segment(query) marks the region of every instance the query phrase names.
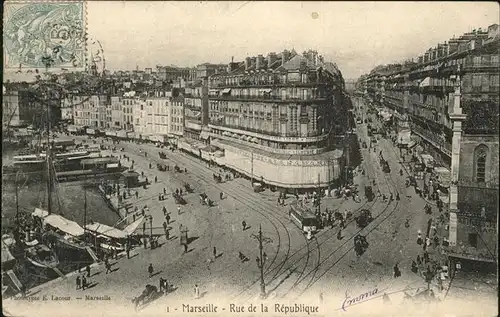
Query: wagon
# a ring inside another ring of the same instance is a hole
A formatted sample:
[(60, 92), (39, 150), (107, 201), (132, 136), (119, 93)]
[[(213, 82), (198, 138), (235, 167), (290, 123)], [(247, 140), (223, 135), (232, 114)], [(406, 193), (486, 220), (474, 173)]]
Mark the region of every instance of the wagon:
[(365, 228), (369, 223), (373, 221), (373, 218), (369, 209), (363, 209), (359, 212), (361, 213), (355, 217), (355, 220), (359, 228)]
[(148, 284), (143, 291), (139, 296), (132, 299), (132, 303), (134, 303), (136, 308), (140, 306), (148, 303), (152, 301), (157, 298), (160, 294), (158, 291), (157, 287), (152, 285)]

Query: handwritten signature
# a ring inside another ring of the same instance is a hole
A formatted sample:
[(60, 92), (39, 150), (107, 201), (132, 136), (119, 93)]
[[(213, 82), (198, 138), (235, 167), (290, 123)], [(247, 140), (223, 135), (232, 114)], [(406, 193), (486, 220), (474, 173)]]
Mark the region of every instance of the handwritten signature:
[(345, 294), (346, 295), (345, 299), (343, 302), (342, 306), (342, 310), (346, 311), (346, 308), (362, 301), (364, 301), (374, 296), (379, 292), (378, 288), (376, 288), (372, 290), (361, 294), (356, 297), (351, 297), (347, 294), (347, 290)]

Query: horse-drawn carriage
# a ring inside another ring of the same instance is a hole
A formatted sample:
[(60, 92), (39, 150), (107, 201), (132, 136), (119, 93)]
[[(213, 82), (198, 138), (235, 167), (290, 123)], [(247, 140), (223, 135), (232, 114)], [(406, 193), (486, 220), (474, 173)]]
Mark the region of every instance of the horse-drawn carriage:
[(186, 192), (191, 193), (195, 190), (189, 185), (191, 184), (185, 183), (184, 182), (184, 187), (186, 191)]
[(369, 209), (363, 209), (359, 212), (361, 213), (355, 217), (355, 220), (359, 228), (365, 228), (369, 223), (373, 221), (373, 218)]
[(373, 201), (373, 200), (375, 196), (374, 194), (371, 186), (365, 186), (365, 196), (369, 202)]
[(175, 200), (176, 204), (185, 205), (187, 203), (183, 197), (179, 194), (174, 192), (173, 194), (172, 194)]
[(215, 205), (214, 201), (213, 201), (210, 199), (208, 197), (205, 193), (201, 193), (199, 196), (200, 198), (200, 202), (202, 205), (206, 205), (210, 207), (214, 206)]
[(166, 171), (166, 166), (163, 164), (158, 163), (157, 165), (157, 169), (160, 171)]
[(365, 252), (368, 247), (369, 244), (368, 243), (365, 236), (361, 235), (357, 234), (354, 239), (354, 243), (355, 251), (357, 255), (361, 255)]
[(177, 173), (181, 173), (182, 171), (179, 166), (175, 165), (174, 167), (174, 171)]
[(166, 159), (166, 154), (162, 151), (159, 152), (159, 157), (162, 159)]
[(221, 183), (222, 182), (222, 178), (221, 176), (217, 174), (213, 174), (213, 176), (214, 180), (218, 183)]
[(160, 296), (162, 294), (158, 291), (157, 287), (152, 285), (148, 284), (143, 291), (142, 294), (132, 299), (132, 304), (134, 302), (136, 310), (140, 305), (144, 305), (154, 300)]

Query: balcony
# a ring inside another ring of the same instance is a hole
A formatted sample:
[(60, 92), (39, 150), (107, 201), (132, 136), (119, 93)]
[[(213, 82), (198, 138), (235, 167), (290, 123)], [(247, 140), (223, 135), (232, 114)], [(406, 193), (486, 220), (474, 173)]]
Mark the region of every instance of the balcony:
[(450, 157), (451, 157), (451, 144), (444, 141), (433, 133), (414, 124), (411, 124), (411, 128), (412, 132), (416, 133), (432, 145), (443, 153)]
[(268, 88), (277, 87), (288, 87), (292, 86), (297, 87), (314, 87), (328, 85), (332, 83), (327, 82), (307, 81), (309, 82), (293, 81), (284, 81), (280, 78), (276, 78), (270, 81), (268, 80), (254, 81), (241, 81), (238, 83), (210, 83), (208, 88), (253, 88), (270, 87)]
[[(224, 136), (216, 133), (210, 132), (209, 135), (213, 138), (224, 140), (235, 143), (250, 147), (256, 148), (271, 153), (286, 155), (315, 155), (323, 153), (327, 151), (326, 147), (322, 148), (310, 149), (299, 149), (301, 150), (293, 149), (278, 149), (265, 146), (248, 141), (232, 137)], [(249, 133), (244, 133), (247, 135)]]
[(248, 101), (271, 102), (284, 102), (288, 103), (289, 102), (322, 102), (327, 101), (327, 98), (322, 96), (319, 97), (315, 96), (306, 96), (298, 97), (284, 96), (268, 95), (264, 96), (264, 95), (260, 96), (242, 95), (238, 96), (228, 95), (223, 95), (219, 96), (210, 96), (209, 99), (214, 100), (240, 101)]
[[(220, 122), (211, 121), (208, 126), (211, 128), (238, 134), (243, 134), (253, 137), (270, 141), (286, 143), (309, 143), (318, 142), (326, 140), (329, 136), (330, 132), (315, 136), (311, 135), (306, 137), (298, 137), (298, 132), (291, 132), (284, 136), (277, 134), (279, 133), (259, 130), (250, 128), (246, 128), (239, 126), (232, 126), (226, 125)], [(319, 130), (317, 133), (319, 134)]]

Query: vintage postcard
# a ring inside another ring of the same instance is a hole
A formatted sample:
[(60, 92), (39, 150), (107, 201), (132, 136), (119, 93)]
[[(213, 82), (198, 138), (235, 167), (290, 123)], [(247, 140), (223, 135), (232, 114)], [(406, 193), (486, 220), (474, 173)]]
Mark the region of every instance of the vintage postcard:
[(492, 2), (379, 2), (65, 1), (4, 1), (3, 15), (2, 160), (2, 311), (5, 316), (231, 316), (305, 317), (309, 316), (491, 316), (497, 313), (499, 150), (499, 5)]

